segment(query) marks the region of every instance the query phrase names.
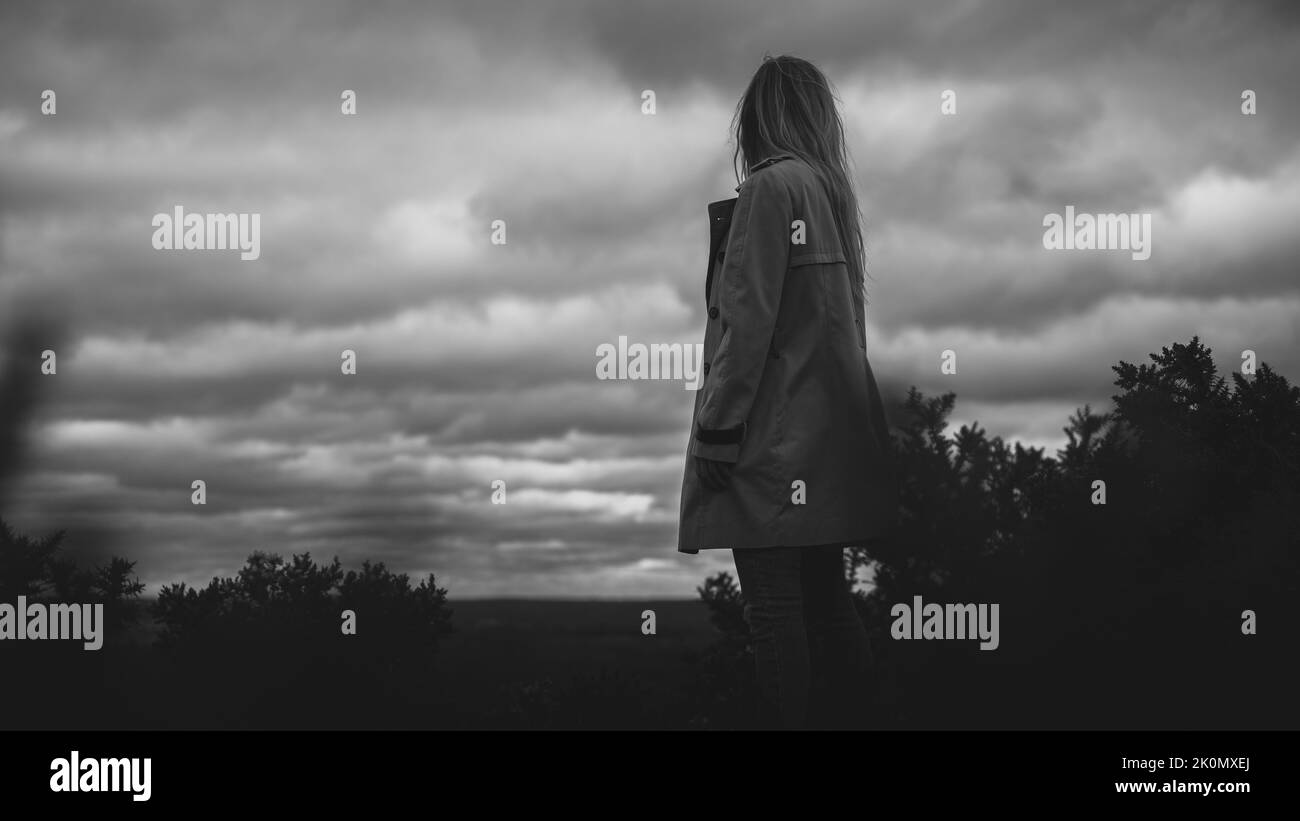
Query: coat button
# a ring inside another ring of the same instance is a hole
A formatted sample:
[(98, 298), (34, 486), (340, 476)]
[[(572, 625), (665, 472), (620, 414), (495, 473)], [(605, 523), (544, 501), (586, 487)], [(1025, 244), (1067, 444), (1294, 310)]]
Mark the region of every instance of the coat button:
[(710, 365), (707, 361), (703, 365), (703, 372), (706, 376), (710, 370)]
[(708, 311), (709, 319), (716, 319), (719, 315), (719, 309), (715, 306), (711, 306)]

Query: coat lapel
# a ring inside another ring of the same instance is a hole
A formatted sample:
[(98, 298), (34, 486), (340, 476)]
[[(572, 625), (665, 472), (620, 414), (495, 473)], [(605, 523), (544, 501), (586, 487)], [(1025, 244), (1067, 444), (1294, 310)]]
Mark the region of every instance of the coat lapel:
[(710, 243), (706, 281), (706, 306), (711, 298), (711, 288), (717, 254), (726, 240), (734, 208), (738, 200), (738, 196), (729, 199), (713, 202), (708, 205), (708, 209), (710, 228)]
[[(710, 227), (710, 244), (708, 266), (706, 277), (706, 305), (710, 302), (712, 281), (717, 255), (726, 239), (733, 213), (738, 197), (709, 203), (708, 208)], [(793, 154), (786, 153), (769, 157), (749, 168), (751, 173), (782, 160), (795, 158)], [(741, 188), (738, 184), (736, 191)]]

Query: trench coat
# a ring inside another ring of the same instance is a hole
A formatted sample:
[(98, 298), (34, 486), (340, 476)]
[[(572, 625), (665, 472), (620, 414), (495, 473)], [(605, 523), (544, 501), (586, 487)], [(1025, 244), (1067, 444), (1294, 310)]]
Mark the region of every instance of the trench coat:
[[(898, 517), (898, 478), (883, 405), (865, 349), (865, 305), (855, 298), (849, 265), (833, 219), (833, 204), (811, 166), (796, 156), (782, 153), (754, 165), (732, 199), (709, 203), (710, 246), (705, 288), (707, 312), (701, 383), (696, 394), (681, 495), (678, 552), (690, 553), (717, 548), (742, 549), (781, 546), (862, 545), (889, 535)], [(733, 463), (728, 487), (718, 491), (707, 489), (696, 475), (696, 456)]]

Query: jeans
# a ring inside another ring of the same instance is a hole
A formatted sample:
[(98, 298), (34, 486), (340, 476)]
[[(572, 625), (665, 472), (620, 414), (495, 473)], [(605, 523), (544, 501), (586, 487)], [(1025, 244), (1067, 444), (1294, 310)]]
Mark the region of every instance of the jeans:
[(764, 723), (795, 730), (809, 725), (811, 699), (828, 712), (818, 723), (841, 727), (862, 719), (864, 703), (870, 699), (865, 687), (873, 664), (867, 631), (854, 605), (843, 563), (843, 547), (781, 547), (732, 550), (745, 607), (745, 619), (749, 626), (759, 687), (765, 709)]

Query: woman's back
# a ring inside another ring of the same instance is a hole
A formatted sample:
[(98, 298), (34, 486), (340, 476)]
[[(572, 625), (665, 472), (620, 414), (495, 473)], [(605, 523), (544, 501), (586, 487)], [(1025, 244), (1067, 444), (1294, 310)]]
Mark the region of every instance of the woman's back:
[[(861, 543), (888, 528), (896, 502), (882, 402), (866, 356), (862, 306), (854, 294), (851, 271), (826, 187), (811, 165), (790, 153), (760, 161), (739, 189), (724, 247), (715, 262), (707, 291), (709, 319), (704, 342), (705, 375), (696, 399), (690, 451), (683, 489), (679, 550)], [(715, 493), (699, 483), (690, 461), (699, 455), (734, 462), (730, 487)]]

